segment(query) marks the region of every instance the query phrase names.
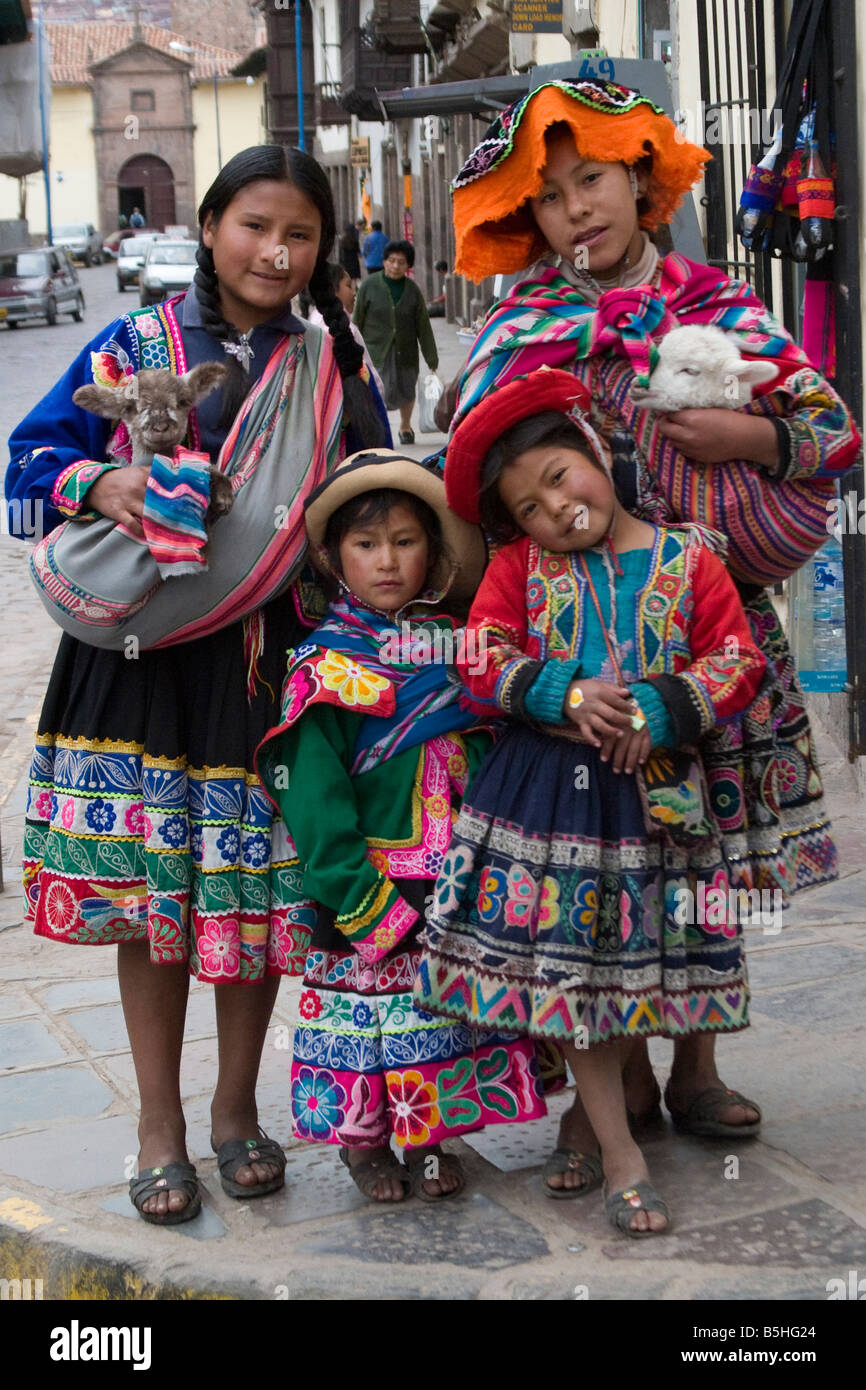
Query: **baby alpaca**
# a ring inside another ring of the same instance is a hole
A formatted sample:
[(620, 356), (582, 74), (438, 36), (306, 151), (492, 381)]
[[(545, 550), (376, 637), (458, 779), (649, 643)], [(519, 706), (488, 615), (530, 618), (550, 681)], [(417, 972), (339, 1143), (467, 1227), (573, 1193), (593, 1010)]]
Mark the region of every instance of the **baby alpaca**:
[[(185, 436), (189, 413), (193, 406), (224, 381), (227, 369), (223, 363), (207, 362), (178, 377), (166, 369), (144, 369), (116, 387), (89, 385), (80, 387), (73, 393), (73, 401), (83, 408), (108, 419), (121, 419), (126, 425), (132, 445), (131, 464), (149, 466), (155, 453), (171, 456)], [(206, 519), (211, 522), (231, 509), (233, 498), (230, 478), (212, 467), (210, 478), (210, 500)]]
[(743, 360), (737, 341), (719, 328), (711, 325), (687, 325), (673, 330), (662, 339), (658, 347), (659, 358), (646, 388), (631, 384), (630, 398), (641, 407), (662, 412), (701, 407), (735, 409), (750, 400), (753, 387), (772, 380), (778, 375), (778, 366), (767, 360)]

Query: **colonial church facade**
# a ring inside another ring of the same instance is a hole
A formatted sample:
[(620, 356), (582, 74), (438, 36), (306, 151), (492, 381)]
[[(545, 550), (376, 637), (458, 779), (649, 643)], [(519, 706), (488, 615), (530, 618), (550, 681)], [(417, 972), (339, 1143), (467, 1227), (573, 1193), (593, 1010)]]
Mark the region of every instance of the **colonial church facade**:
[[(50, 154), (49, 168), (53, 224), (88, 221), (107, 235), (138, 206), (150, 227), (185, 226), (194, 234), (197, 206), (222, 164), (242, 148), (266, 141), (263, 81), (231, 74), (249, 50), (225, 48), (199, 40), (192, 22), (181, 33), (158, 25), (104, 21), (49, 22), (45, 26), (51, 63)], [(43, 237), (47, 228), (42, 171), (25, 180), (25, 213), (33, 240)], [(18, 216), (20, 190), (16, 179), (0, 176), (0, 219)], [(248, 38), (239, 25), (238, 39)]]

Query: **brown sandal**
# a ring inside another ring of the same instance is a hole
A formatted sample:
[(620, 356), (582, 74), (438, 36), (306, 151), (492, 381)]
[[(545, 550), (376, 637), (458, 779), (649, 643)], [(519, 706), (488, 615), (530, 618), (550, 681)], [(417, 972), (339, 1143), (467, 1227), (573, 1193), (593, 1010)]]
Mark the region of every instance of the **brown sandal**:
[[(460, 1159), (456, 1155), (434, 1150), (427, 1150), (422, 1152), (406, 1153), (406, 1166), (412, 1178), (412, 1186), (413, 1194), (426, 1201), (435, 1202), (458, 1196), (464, 1190), (466, 1183), (465, 1173)], [(458, 1186), (449, 1191), (436, 1194), (427, 1192), (424, 1187), (424, 1182), (437, 1180), (440, 1173), (455, 1177), (458, 1181)], [(425, 1172), (426, 1162), (429, 1157), (435, 1158), (439, 1166), (436, 1178), (429, 1177)]]
[[(670, 1099), (670, 1082), (665, 1091), (665, 1104), (670, 1114), (673, 1125), (679, 1132), (707, 1138), (745, 1138), (758, 1136), (761, 1124), (761, 1112), (758, 1105), (738, 1092), (721, 1086), (709, 1088), (697, 1095), (688, 1107), (682, 1112), (673, 1108)], [(723, 1123), (718, 1117), (721, 1111), (731, 1105), (738, 1105), (754, 1109), (758, 1114), (758, 1120), (748, 1124), (733, 1125)]]
[[(396, 1177), (404, 1190), (404, 1197), (411, 1194), (413, 1184), (411, 1176), (390, 1151), (384, 1156), (374, 1157), (356, 1165), (350, 1164), (348, 1147), (340, 1147), (339, 1152), (340, 1160), (348, 1170), (353, 1182), (367, 1199), (378, 1203), (382, 1200), (375, 1195), (375, 1188), (384, 1177)], [(395, 1199), (388, 1199), (393, 1203)]]

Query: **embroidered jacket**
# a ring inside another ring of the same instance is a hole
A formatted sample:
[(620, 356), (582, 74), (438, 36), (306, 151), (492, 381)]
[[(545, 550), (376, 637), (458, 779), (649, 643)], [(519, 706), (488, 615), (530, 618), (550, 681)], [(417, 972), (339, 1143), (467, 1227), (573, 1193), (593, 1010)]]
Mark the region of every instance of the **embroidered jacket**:
[[(764, 673), (765, 659), (753, 641), (745, 613), (733, 583), (720, 559), (704, 546), (688, 544), (685, 531), (660, 527), (649, 560), (649, 576), (639, 596), (634, 660), (640, 685), (646, 684), (665, 706), (674, 748), (693, 743), (711, 727), (736, 715), (754, 701)], [(494, 705), (517, 718), (539, 718), (541, 687), (549, 713), (545, 723), (566, 725), (563, 702), (570, 681), (599, 674), (581, 664), (586, 615), (592, 600), (575, 553), (553, 554), (525, 537), (501, 549), (489, 566), (469, 613), (466, 644), (486, 656), (486, 668), (480, 672), (457, 660), (459, 673), (481, 709)]]

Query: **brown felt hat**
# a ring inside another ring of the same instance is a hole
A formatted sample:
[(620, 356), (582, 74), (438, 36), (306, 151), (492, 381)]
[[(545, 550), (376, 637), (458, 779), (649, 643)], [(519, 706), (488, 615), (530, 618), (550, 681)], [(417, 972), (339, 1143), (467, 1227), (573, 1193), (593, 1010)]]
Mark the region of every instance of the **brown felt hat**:
[(329, 519), (344, 503), (364, 493), (391, 489), (406, 492), (425, 502), (439, 518), (448, 563), (446, 568), (432, 577), (435, 588), (448, 588), (449, 596), (464, 600), (472, 597), (477, 590), (486, 562), (486, 548), (480, 528), (458, 517), (447, 505), (443, 476), (417, 460), (387, 448), (363, 450), (342, 461), (328, 479), (318, 486), (305, 502), (305, 522), (311, 549), (311, 558), (322, 571), (330, 572), (325, 553), (325, 536)]

